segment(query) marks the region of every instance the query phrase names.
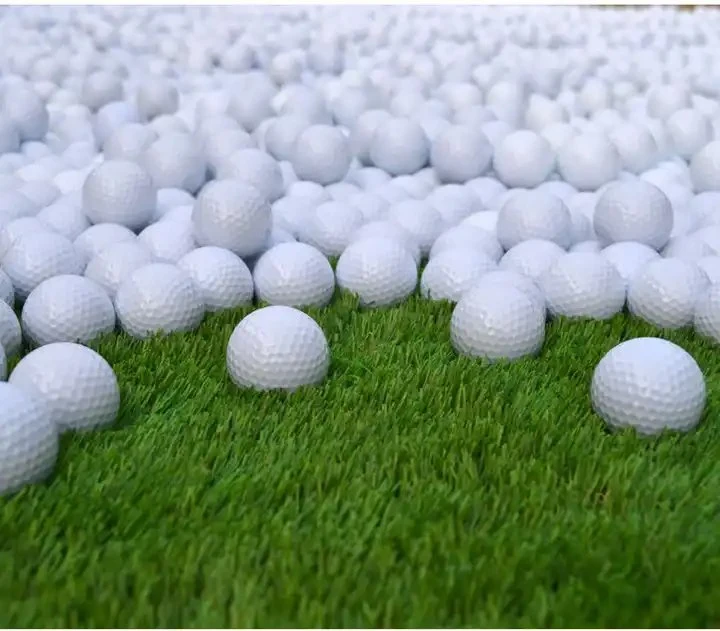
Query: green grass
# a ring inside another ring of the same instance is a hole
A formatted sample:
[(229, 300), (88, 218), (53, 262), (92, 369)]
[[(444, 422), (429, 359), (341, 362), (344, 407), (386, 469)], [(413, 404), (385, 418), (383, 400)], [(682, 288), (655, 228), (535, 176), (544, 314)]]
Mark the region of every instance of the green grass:
[[(307, 627), (434, 626), (708, 627), (720, 624), (717, 588), (720, 571), (720, 427), (720, 365), (717, 348), (688, 332), (661, 333), (624, 315), (607, 322), (551, 322), (541, 358), (491, 366), (456, 356), (449, 343), (450, 306), (413, 299), (395, 310), (359, 311), (346, 295), (328, 309), (312, 312), (324, 329), (332, 349), (332, 369), (324, 386), (287, 395), (241, 391), (231, 386), (224, 366), (226, 341), (245, 311), (209, 316), (199, 332), (140, 342), (118, 335), (98, 345), (119, 376), (124, 404), (116, 430), (65, 437), (53, 479), (0, 501), (0, 623), (4, 626), (208, 627), (239, 626)], [(677, 341), (694, 355), (707, 377), (709, 401), (704, 423), (692, 434), (644, 440), (629, 432), (611, 435), (590, 409), (589, 384), (593, 368), (604, 353), (621, 340), (651, 334)]]

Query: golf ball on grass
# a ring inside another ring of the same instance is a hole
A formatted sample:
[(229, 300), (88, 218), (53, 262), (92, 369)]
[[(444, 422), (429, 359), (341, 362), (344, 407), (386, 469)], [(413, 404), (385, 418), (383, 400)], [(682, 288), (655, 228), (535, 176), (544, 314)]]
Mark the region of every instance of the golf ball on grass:
[(120, 392), (116, 376), (108, 362), (95, 351), (82, 345), (73, 343), (51, 343), (32, 351), (21, 360), (12, 372), (9, 383), (43, 403), (49, 411), (51, 419), (60, 431), (73, 430), (87, 430), (108, 426), (116, 421), (120, 405)]
[(326, 338), (320, 326), (309, 316), (294, 308), (282, 305), (275, 305), (259, 309), (248, 315), (237, 325), (228, 342), (226, 360), (227, 368), (230, 378), (238, 387), (262, 390), (295, 390), (301, 387), (319, 384), (326, 378), (330, 362), (330, 352)]
[(52, 472), (57, 459), (59, 448), (59, 434), (57, 426), (52, 420), (49, 408), (39, 399), (16, 385), (0, 381), (0, 495), (11, 494), (26, 485), (42, 481)]
[(418, 275), (416, 264), (412, 256), (402, 244), (394, 239), (379, 237), (369, 237), (357, 241), (348, 246), (339, 258), (336, 267), (337, 282), (340, 287), (358, 296), (360, 305), (370, 307), (390, 306), (403, 301), (414, 291), (417, 285)]
[(522, 291), (510, 286), (505, 287), (497, 284), (472, 288), (464, 294), (456, 305), (451, 318), (451, 339), (453, 347), (462, 355), (485, 358), (490, 361), (505, 360), (513, 360), (537, 354), (543, 345), (545, 334), (545, 309)]
[(659, 338), (643, 337), (623, 342), (609, 351), (598, 364), (593, 375), (591, 385), (591, 398), (594, 409), (612, 429), (634, 428), (639, 434), (650, 435), (667, 430), (688, 431), (697, 425), (704, 411), (706, 400), (706, 388), (703, 374), (692, 356), (676, 344)]

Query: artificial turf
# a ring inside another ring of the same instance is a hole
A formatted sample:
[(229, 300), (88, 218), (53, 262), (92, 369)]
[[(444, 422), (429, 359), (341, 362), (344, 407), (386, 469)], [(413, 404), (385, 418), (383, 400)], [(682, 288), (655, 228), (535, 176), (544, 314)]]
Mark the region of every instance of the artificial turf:
[[(455, 355), (449, 341), (450, 305), (413, 298), (395, 309), (358, 311), (352, 298), (343, 295), (328, 309), (311, 311), (326, 332), (332, 353), (332, 370), (323, 386), (289, 395), (241, 391), (231, 385), (225, 370), (225, 347), (232, 330), (246, 310), (209, 316), (198, 332), (142, 342), (118, 334), (96, 345), (117, 371), (124, 401), (116, 430), (64, 436), (57, 471), (48, 482), (0, 501), (0, 624), (5, 627), (194, 627), (545, 626), (704, 627), (720, 625), (720, 422), (720, 362), (714, 345), (688, 331), (664, 332), (623, 315), (606, 322), (552, 321), (541, 357), (492, 366)], [(693, 354), (707, 377), (709, 409), (700, 427), (691, 434), (642, 439), (629, 432), (610, 435), (589, 407), (591, 371), (604, 353), (621, 340), (650, 334), (676, 341)]]

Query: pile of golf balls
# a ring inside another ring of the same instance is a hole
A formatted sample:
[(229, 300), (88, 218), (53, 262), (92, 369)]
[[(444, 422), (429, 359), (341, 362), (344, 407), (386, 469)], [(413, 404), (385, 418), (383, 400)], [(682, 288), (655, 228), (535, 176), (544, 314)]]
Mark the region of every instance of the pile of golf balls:
[[(331, 307), (339, 292), (354, 294), (360, 309), (393, 308), (407, 300), (447, 301), (455, 306), (442, 334), (459, 354), (491, 363), (534, 359), (541, 371), (546, 322), (555, 317), (604, 320), (615, 316), (640, 318), (663, 330), (693, 327), (700, 336), (720, 342), (720, 12), (701, 8), (689, 13), (667, 7), (627, 10), (575, 7), (425, 6), (315, 7), (5, 7), (0, 14), (0, 369), (0, 465), (0, 495), (46, 478), (54, 468), (60, 432), (109, 427), (121, 413), (120, 387), (110, 364), (87, 345), (114, 332), (139, 338), (195, 331), (210, 313), (254, 306), (227, 340), (227, 377), (240, 388), (294, 390), (323, 384), (333, 354), (321, 326), (303, 310)], [(693, 428), (701, 418), (707, 397), (702, 372), (686, 351), (656, 337), (627, 341), (605, 355), (591, 379), (592, 406), (611, 428), (631, 427), (644, 434)], [(8, 376), (8, 359), (21, 358)]]

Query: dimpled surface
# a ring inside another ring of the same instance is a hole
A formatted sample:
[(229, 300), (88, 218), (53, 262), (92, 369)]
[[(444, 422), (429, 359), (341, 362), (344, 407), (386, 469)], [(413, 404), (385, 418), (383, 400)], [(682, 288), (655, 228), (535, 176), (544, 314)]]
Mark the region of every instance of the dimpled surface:
[(447, 300), (456, 303), (460, 298), (484, 273), (496, 269), (497, 263), (480, 251), (469, 248), (459, 248), (441, 252), (430, 260), (424, 269), (420, 281), (421, 295), (432, 300)]
[(104, 334), (112, 332), (115, 328), (116, 319), (113, 304), (104, 290), (93, 281), (82, 276), (68, 275), (58, 275), (42, 282), (31, 292), (23, 306), (21, 317), (22, 328), (26, 338), (33, 345), (40, 346), (56, 342), (73, 342), (85, 344)]
[(607, 244), (624, 241), (633, 241), (647, 245), (657, 250), (661, 249), (668, 241), (673, 227), (673, 208), (667, 196), (655, 185), (639, 180), (612, 183), (598, 199), (593, 217), (594, 230), (600, 240)]
[(84, 184), (82, 191), (83, 209), (87, 217), (93, 224), (104, 223), (116, 223), (133, 230), (141, 230), (152, 220), (156, 203), (156, 191), (150, 174), (135, 162), (120, 160), (110, 160), (102, 163), (89, 175)]
[(694, 320), (694, 326), (697, 333), (710, 338), (720, 344), (720, 285), (713, 284), (704, 291), (698, 299), (695, 309)]
[(4, 257), (3, 262), (3, 268), (12, 281), (17, 296), (23, 299), (27, 298), (31, 291), (43, 281), (50, 277), (62, 274), (80, 274), (83, 270), (83, 262), (70, 241), (61, 235), (41, 232), (26, 235), (17, 240)]
[(117, 289), (122, 281), (134, 270), (153, 262), (153, 255), (145, 246), (138, 242), (134, 241), (124, 241), (108, 245), (92, 258), (85, 269), (84, 275), (102, 287), (111, 299), (114, 299)]
[(273, 305), (283, 305), (296, 307), (313, 306), (322, 307), (328, 304), (332, 298), (335, 288), (335, 276), (329, 262), (321, 252), (312, 246), (301, 243), (284, 243), (275, 246), (262, 255), (256, 264), (253, 273), (258, 299)]
[(628, 285), (628, 306), (631, 313), (661, 328), (678, 328), (689, 325), (693, 320), (696, 302), (709, 284), (707, 277), (696, 264), (679, 259), (660, 259), (648, 262), (633, 278)]
[(272, 217), (270, 204), (260, 191), (245, 183), (232, 180), (221, 180), (211, 182), (204, 187), (199, 194), (193, 208), (192, 217), (195, 239), (200, 246), (210, 245), (225, 248), (242, 257), (252, 256), (261, 252), (270, 235), (272, 224)]
[(178, 261), (177, 266), (191, 277), (204, 302), (207, 311), (213, 312), (250, 304), (253, 298), (254, 290), (252, 275), (244, 261), (229, 250), (212, 246), (206, 246), (188, 253)]
[(338, 260), (336, 267), (337, 282), (340, 287), (357, 295), (362, 306), (377, 307), (390, 305), (401, 302), (413, 292), (417, 284), (417, 268), (413, 257), (402, 244), (394, 239), (379, 237), (369, 237), (352, 243), (343, 253)]
[(14, 310), (6, 302), (0, 302), (0, 342), (8, 358), (20, 353), (22, 343), (22, 332), (20, 324)]
[(644, 244), (632, 241), (614, 243), (601, 251), (601, 255), (613, 264), (627, 286), (632, 278), (650, 261), (660, 258), (659, 254), (652, 248)]
[(154, 263), (134, 270), (119, 286), (115, 300), (116, 312), (122, 328), (132, 337), (145, 338), (157, 333), (169, 333), (193, 330), (201, 324), (204, 314), (204, 305), (200, 295), (189, 275), (174, 265), (163, 263)]
[(5, 382), (0, 382), (0, 495), (10, 494), (26, 485), (44, 480), (52, 471), (56, 462), (59, 449), (58, 431), (45, 404), (16, 386)]
[(279, 389), (292, 391), (303, 386), (319, 384), (325, 379), (329, 368), (330, 354), (326, 338), (321, 328), (311, 317), (292, 307), (277, 305), (259, 309), (248, 315), (237, 325), (228, 342), (226, 359), (228, 372), (233, 382), (239, 387), (263, 390)]
[(544, 341), (545, 333), (545, 310), (519, 289), (497, 285), (474, 288), (466, 292), (456, 305), (451, 318), (451, 340), (455, 349), (461, 354), (473, 357), (482, 357), (492, 361), (502, 359), (511, 360), (538, 353)]
[(546, 298), (548, 310), (551, 314), (572, 317), (588, 317), (598, 319), (607, 319), (620, 312), (624, 306), (626, 295), (625, 284), (614, 266), (599, 254), (578, 252), (563, 255), (540, 277), (539, 284)]
[(565, 248), (570, 245), (572, 238), (572, 222), (570, 213), (566, 205), (556, 196), (540, 191), (521, 191), (507, 200), (500, 210), (497, 223), (497, 237), (504, 249), (509, 249), (525, 240), (536, 238), (552, 241)]
[(541, 275), (558, 259), (565, 254), (564, 250), (554, 242), (537, 239), (532, 239), (519, 243), (505, 253), (498, 264), (501, 269), (516, 271), (529, 277), (534, 280), (538, 280)]
[(666, 430), (686, 431), (697, 425), (705, 407), (706, 389), (703, 375), (694, 359), (682, 348), (666, 340), (646, 337), (633, 339), (622, 343), (612, 349), (601, 359), (594, 372), (591, 385), (591, 396), (593, 408), (612, 428), (621, 429), (629, 427), (635, 428), (639, 434), (650, 435)]
[(120, 393), (116, 376), (107, 361), (95, 351), (80, 344), (61, 342), (46, 345), (29, 353), (20, 361), (11, 374), (10, 383), (43, 402), (50, 412), (51, 419), (61, 432), (68, 430), (87, 430), (110, 425), (116, 420), (120, 404)]

